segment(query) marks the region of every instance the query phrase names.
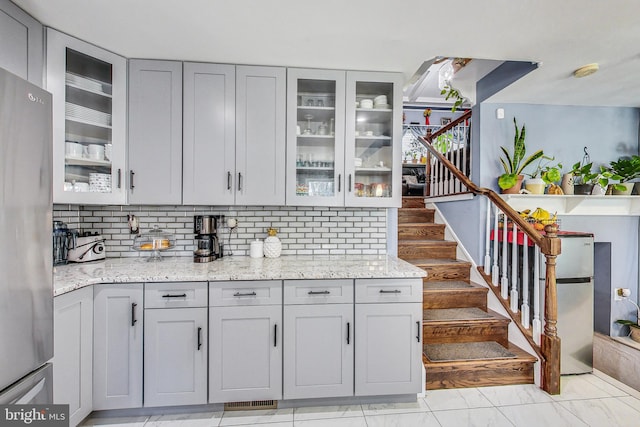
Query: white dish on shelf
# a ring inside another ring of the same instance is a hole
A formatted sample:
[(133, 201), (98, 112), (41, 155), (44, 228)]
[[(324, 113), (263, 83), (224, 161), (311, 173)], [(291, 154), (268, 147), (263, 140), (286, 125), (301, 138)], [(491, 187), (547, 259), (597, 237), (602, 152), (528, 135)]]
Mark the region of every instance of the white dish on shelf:
[(374, 105), (374, 109), (390, 109), (391, 107), (390, 105), (385, 103), (386, 104), (376, 104)]
[(369, 99), (362, 99), (360, 102), (360, 108), (366, 109), (370, 109), (373, 108), (373, 100)]

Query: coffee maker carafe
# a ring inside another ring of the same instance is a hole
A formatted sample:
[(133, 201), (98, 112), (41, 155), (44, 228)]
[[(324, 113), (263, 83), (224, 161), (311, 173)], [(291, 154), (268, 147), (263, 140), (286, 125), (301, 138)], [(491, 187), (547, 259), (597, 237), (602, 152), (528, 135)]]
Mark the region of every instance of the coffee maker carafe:
[(217, 218), (211, 215), (196, 215), (194, 219), (195, 247), (194, 254), (194, 262), (200, 263), (213, 261), (222, 256), (221, 253), (217, 235)]

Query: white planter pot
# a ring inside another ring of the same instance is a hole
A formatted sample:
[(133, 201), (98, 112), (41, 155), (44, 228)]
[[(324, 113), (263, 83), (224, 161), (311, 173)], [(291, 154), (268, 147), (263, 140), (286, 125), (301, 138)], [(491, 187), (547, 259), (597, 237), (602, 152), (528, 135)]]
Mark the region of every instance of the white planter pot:
[(614, 187), (612, 190), (612, 194), (615, 195), (630, 195), (632, 192), (634, 188), (634, 183), (626, 182), (625, 183), (621, 183), (621, 185), (625, 186), (626, 190), (623, 191), (617, 190)]
[(546, 183), (540, 178), (532, 178), (534, 179), (530, 179), (526, 180), (524, 185), (526, 190), (530, 193), (533, 194), (544, 194), (545, 189), (546, 187)]

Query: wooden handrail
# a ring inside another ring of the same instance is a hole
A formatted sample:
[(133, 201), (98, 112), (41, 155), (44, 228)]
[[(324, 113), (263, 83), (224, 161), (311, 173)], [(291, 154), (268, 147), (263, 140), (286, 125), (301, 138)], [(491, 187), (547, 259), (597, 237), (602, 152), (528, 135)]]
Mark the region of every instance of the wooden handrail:
[[(545, 285), (545, 304), (544, 309), (545, 319), (544, 332), (541, 337), (540, 351), (533, 346), (537, 354), (541, 355), (542, 373), (541, 387), (549, 394), (560, 394), (560, 339), (557, 335), (557, 297), (556, 274), (555, 268), (557, 255), (561, 254), (561, 247), (560, 240), (557, 235), (557, 225), (546, 225), (544, 236), (535, 230), (531, 224), (526, 221), (497, 194), (490, 189), (477, 186), (463, 173), (444, 156), (433, 147), (431, 140), (441, 134), (449, 130), (466, 118), (466, 113), (457, 120), (444, 127), (437, 132), (428, 136), (429, 140), (420, 136), (419, 140), (438, 161), (473, 194), (486, 196), (508, 218), (522, 231), (527, 235), (529, 240), (539, 247), (541, 252), (546, 257)], [(513, 320), (520, 326), (519, 321), (512, 316)], [(507, 227), (506, 220), (503, 227)]]
[(542, 248), (542, 243), (543, 239), (539, 232), (533, 228), (533, 226), (526, 221), (498, 195), (490, 189), (477, 186), (429, 143), (426, 139), (421, 137), (420, 139), (430, 153), (438, 159), (455, 177), (461, 181), (464, 186), (471, 192), (478, 195), (483, 195), (490, 199), (493, 203), (499, 207), (502, 212), (513, 221), (528, 235), (529, 239)]
[(425, 140), (429, 142), (434, 138), (449, 131), (462, 122), (468, 120), (472, 115), (472, 110), (469, 110), (459, 117), (430, 135), (428, 134), (429, 139)]

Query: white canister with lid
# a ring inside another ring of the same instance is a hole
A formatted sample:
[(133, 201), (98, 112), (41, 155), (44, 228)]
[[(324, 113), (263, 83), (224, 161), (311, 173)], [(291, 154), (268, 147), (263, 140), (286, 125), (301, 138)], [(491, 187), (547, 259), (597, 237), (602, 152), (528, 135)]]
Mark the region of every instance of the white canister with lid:
[(263, 241), (256, 239), (256, 240), (251, 242), (250, 247), (250, 257), (253, 258), (261, 258), (264, 256), (263, 247)]

